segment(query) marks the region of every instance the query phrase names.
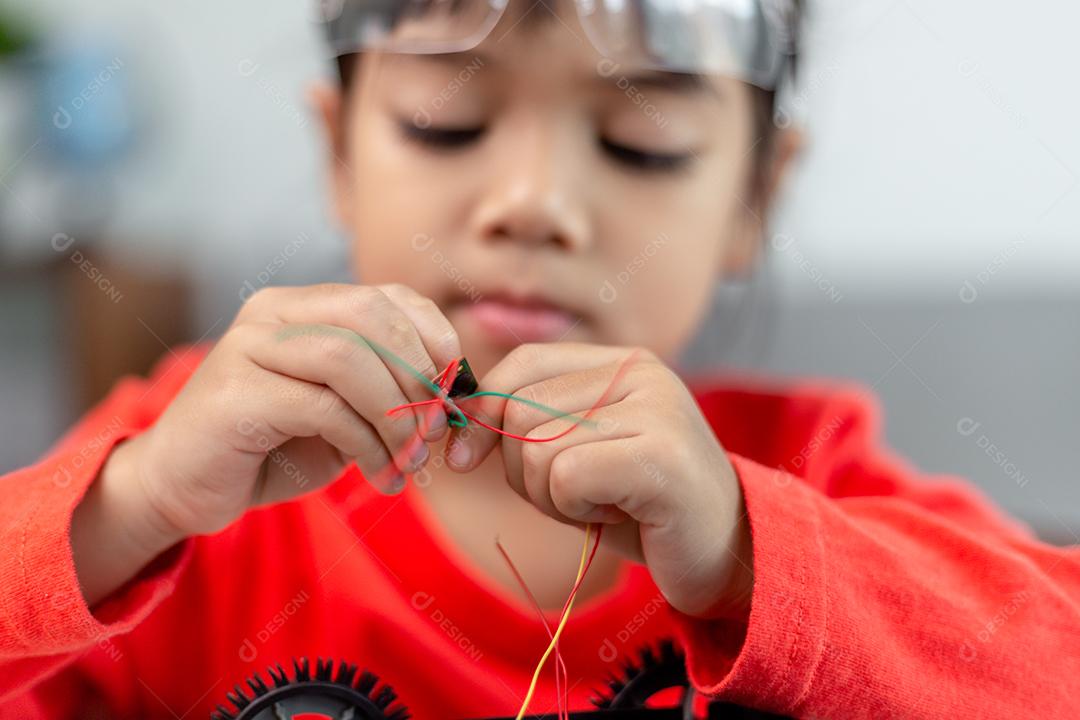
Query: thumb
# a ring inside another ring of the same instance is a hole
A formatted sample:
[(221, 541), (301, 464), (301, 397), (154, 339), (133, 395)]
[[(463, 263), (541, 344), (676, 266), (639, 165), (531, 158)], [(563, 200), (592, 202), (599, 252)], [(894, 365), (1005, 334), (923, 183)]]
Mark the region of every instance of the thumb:
[(338, 476), (348, 464), (339, 451), (319, 436), (294, 438), (268, 452), (264, 464), (264, 468), (257, 486), (253, 488), (251, 506), (261, 506), (285, 501), (320, 488)]
[[(522, 344), (510, 352), (482, 378), (479, 384), (481, 395), (458, 401), (461, 408), (488, 425), (502, 429), (505, 410), (510, 401), (504, 397), (482, 394), (488, 392), (516, 395), (529, 386), (558, 376), (587, 370), (608, 364), (630, 360), (637, 354), (628, 348), (572, 343)], [(477, 467), (500, 441), (499, 434), (471, 421), (463, 428), (454, 428), (446, 445), (447, 466), (458, 472), (468, 472)]]

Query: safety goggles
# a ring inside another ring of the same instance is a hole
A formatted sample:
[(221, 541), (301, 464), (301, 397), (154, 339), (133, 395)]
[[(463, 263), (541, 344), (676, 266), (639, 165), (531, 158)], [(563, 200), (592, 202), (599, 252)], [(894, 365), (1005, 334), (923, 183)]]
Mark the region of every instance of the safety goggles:
[[(794, 51), (795, 0), (573, 0), (582, 28), (597, 51), (609, 62), (637, 69), (726, 76), (770, 90), (778, 87), (787, 59)], [(366, 51), (424, 54), (456, 53), (473, 49), (489, 35), (506, 11), (509, 0), (316, 0), (332, 51), (337, 56)]]

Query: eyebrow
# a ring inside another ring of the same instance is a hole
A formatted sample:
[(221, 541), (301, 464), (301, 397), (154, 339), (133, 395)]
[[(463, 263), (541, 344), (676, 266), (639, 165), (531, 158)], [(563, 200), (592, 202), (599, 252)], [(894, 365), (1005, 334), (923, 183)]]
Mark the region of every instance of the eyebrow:
[(597, 76), (598, 80), (605, 82), (617, 82), (621, 87), (626, 88), (632, 86), (639, 89), (650, 89), (689, 94), (704, 93), (713, 95), (719, 99), (723, 96), (721, 91), (703, 75), (695, 73), (685, 73), (665, 71), (652, 71), (620, 76)]
[[(624, 75), (613, 74), (609, 75), (595, 74), (593, 79), (600, 84), (617, 84), (624, 89), (631, 87), (688, 94), (707, 94), (721, 100), (725, 97), (723, 91), (709, 80), (708, 76), (697, 73), (689, 73), (669, 71), (636, 71), (632, 74)], [(416, 53), (411, 56), (433, 63), (458, 66), (479, 60), (482, 65), (488, 65), (491, 61), (490, 56), (480, 51), (469, 51), (442, 53)]]
[(406, 53), (405, 55), (436, 64), (455, 65), (469, 64), (474, 61), (479, 60), (482, 66), (490, 63), (490, 58), (482, 52), (473, 50), (473, 51), (448, 52), (428, 53)]

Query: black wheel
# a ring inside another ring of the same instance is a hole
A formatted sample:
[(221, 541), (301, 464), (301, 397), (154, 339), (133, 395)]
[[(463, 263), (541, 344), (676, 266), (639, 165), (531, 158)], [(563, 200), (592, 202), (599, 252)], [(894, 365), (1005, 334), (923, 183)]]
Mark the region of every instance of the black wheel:
[(210, 720), (291, 720), (295, 717), (315, 715), (332, 720), (407, 720), (410, 716), (390, 686), (380, 682), (376, 675), (346, 662), (336, 664), (331, 660), (317, 659), (313, 674), (307, 658), (293, 659), (293, 678), (278, 664), (267, 669), (271, 684), (267, 684), (258, 672), (245, 681), (251, 695), (239, 684), (226, 696), (233, 709), (229, 710), (219, 704)]
[(622, 660), (622, 676), (610, 676), (606, 687), (592, 701), (597, 708), (607, 710), (645, 708), (647, 700), (673, 688), (682, 688), (680, 705), (686, 717), (693, 717), (686, 713), (692, 710), (695, 693), (689, 681), (683, 655), (670, 640), (663, 640), (655, 651), (651, 646), (641, 649), (636, 657)]
[[(634, 658), (624, 659), (621, 663), (623, 675), (610, 677), (606, 687), (593, 700), (593, 704), (601, 711), (646, 709), (648, 701), (669, 690), (680, 689), (679, 700), (673, 707), (686, 720), (700, 717), (702, 696), (698, 694), (690, 682), (683, 653), (669, 640), (663, 640), (656, 649), (645, 647)], [(705, 716), (711, 720), (780, 720), (783, 716), (715, 700), (706, 703)]]

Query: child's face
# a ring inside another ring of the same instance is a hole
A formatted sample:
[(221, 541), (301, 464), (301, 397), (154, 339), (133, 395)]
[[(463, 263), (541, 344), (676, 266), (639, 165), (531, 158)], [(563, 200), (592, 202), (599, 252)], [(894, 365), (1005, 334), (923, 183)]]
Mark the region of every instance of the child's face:
[(611, 68), (587, 40), (573, 10), (564, 4), (557, 17), (528, 18), (551, 13), (544, 4), (511, 5), (499, 24), (475, 50), (458, 56), (363, 54), (346, 100), (327, 90), (321, 101), (337, 153), (333, 176), (338, 214), (353, 236), (354, 270), (363, 284), (404, 283), (436, 301), (456, 328), (469, 360), (483, 372), (519, 342), (564, 340), (647, 347), (666, 359), (675, 358), (702, 318), (718, 275), (745, 270), (757, 250), (764, 199), (752, 189), (759, 137), (752, 88), (732, 79), (710, 78), (695, 84), (687, 76)]

